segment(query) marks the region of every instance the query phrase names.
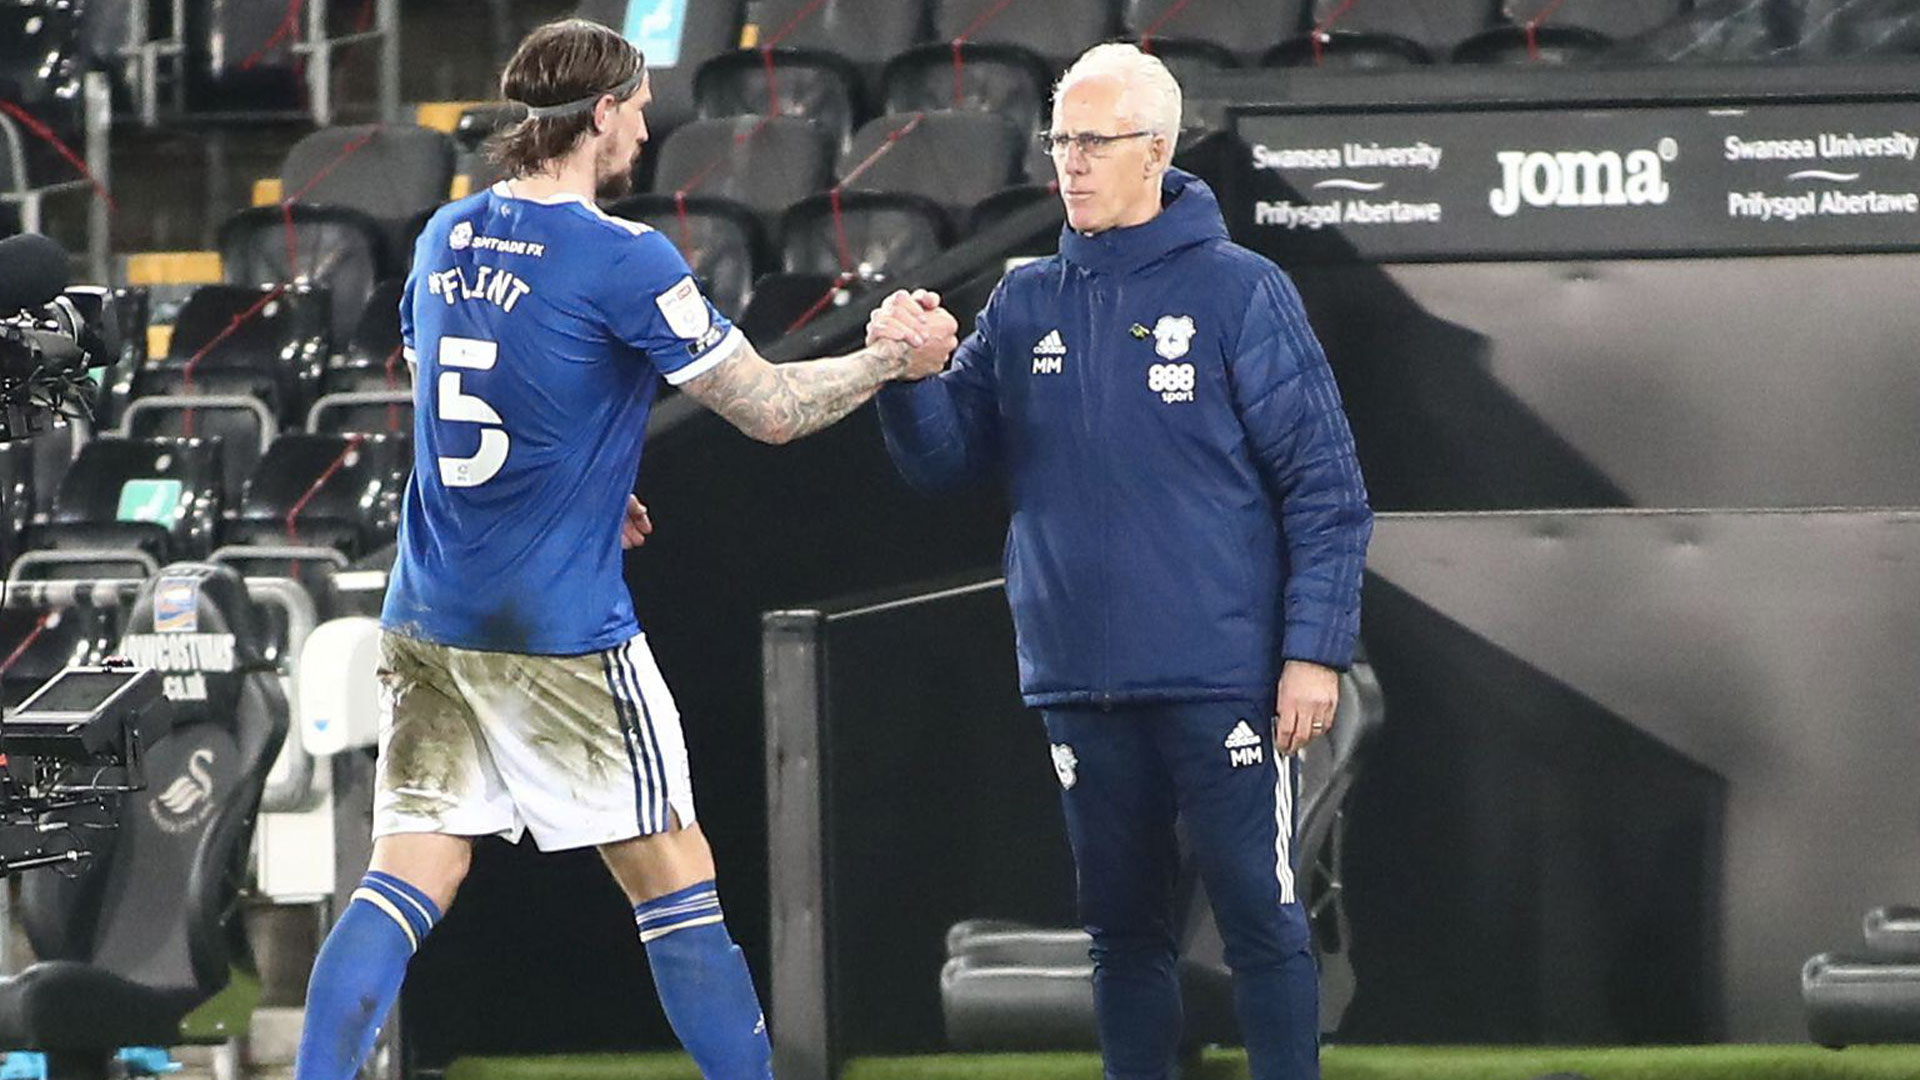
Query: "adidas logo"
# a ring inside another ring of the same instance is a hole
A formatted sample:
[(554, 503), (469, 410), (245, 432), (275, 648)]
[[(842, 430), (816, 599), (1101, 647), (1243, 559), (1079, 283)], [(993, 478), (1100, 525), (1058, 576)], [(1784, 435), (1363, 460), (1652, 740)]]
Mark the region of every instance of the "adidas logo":
[(1067, 351), (1057, 329), (1049, 331), (1033, 348), (1033, 374), (1061, 374), (1064, 358)]
[(1259, 764), (1264, 760), (1264, 741), (1245, 720), (1241, 720), (1225, 739), (1223, 746), (1228, 750), (1231, 767), (1236, 768)]

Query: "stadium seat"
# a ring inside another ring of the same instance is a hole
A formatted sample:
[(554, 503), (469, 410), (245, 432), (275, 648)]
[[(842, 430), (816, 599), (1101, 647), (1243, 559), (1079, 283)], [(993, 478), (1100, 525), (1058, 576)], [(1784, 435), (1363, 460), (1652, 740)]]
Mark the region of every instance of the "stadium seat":
[(671, 240), (690, 266), (708, 298), (730, 319), (737, 318), (747, 303), (756, 274), (767, 262), (767, 246), (758, 217), (746, 206), (729, 200), (695, 196), (680, 200), (661, 195), (636, 195), (609, 205), (609, 213), (646, 224)]
[(399, 308), (404, 292), (405, 280), (395, 276), (374, 285), (359, 319), (345, 339), (346, 347), (328, 365), (322, 376), (321, 389), (323, 393), (371, 389), (408, 389), (412, 382), (404, 357)]
[(876, 70), (886, 59), (926, 38), (927, 14), (923, 0), (760, 0), (750, 8), (758, 16), (754, 40), (742, 43), (760, 47), (774, 46), (833, 51), (870, 70)]
[(885, 113), (900, 114), (936, 110), (982, 111), (1001, 115), (1024, 131), (1038, 131), (1048, 123), (1053, 70), (1042, 58), (1023, 47), (1007, 44), (928, 45), (908, 50), (890, 59), (881, 76), (882, 107)]
[(1197, 43), (1223, 50), (1247, 63), (1257, 60), (1269, 47), (1305, 32), (1305, 0), (1203, 0), (1194, 3), (1181, 0), (1126, 0), (1123, 16), (1124, 29), (1148, 50), (1172, 62), (1163, 47)]
[(213, 285), (198, 287), (177, 315), (166, 358), (136, 373), (133, 394), (135, 398), (154, 394), (227, 393), (252, 394), (267, 402), (284, 426), (304, 415), (329, 353), (331, 313), (327, 290), (304, 285), (268, 288), (231, 285)]
[[(252, 969), (238, 920), (255, 818), (270, 767), (281, 749), (290, 719), (279, 677), (263, 664), (252, 604), (241, 580), (230, 571), (202, 563), (168, 567), (170, 575), (196, 578), (194, 624), (199, 634), (232, 636), (236, 671), (198, 671), (208, 691), (205, 702), (173, 702), (164, 722), (143, 725), (141, 760), (147, 791), (123, 801), (128, 808), (94, 857), (62, 873), (30, 874), (21, 883), (20, 915), (38, 963), (0, 981), (0, 1046), (45, 1051), (51, 1077), (106, 1077), (110, 1060), (122, 1046), (170, 1046), (181, 1041), (182, 1018), (227, 985), (236, 970)], [(129, 637), (157, 631), (152, 585), (137, 599), (127, 623)]]
[(251, 396), (153, 396), (135, 399), (128, 407), (120, 432), (121, 437), (139, 439), (159, 437), (211, 439), (218, 447), (221, 464), (221, 493), (223, 506), (236, 506), (246, 479), (278, 432), (278, 424), (263, 402)]
[[(1142, 48), (1160, 59), (1183, 89), (1183, 97), (1187, 105), (1182, 126), (1191, 126), (1192, 104), (1195, 100), (1193, 85), (1198, 77), (1238, 68), (1241, 63), (1240, 55), (1212, 42), (1192, 40), (1151, 38), (1141, 42)], [(1255, 53), (1252, 59), (1256, 61), (1261, 53)]]
[(1021, 181), (1024, 159), (1030, 142), (1026, 132), (1004, 118), (991, 113), (941, 110), (882, 116), (859, 129), (849, 150), (841, 156), (838, 173), (846, 190), (905, 192), (922, 196), (944, 207), (953, 222), (963, 221), (971, 207), (989, 195)]
[[(210, 549), (222, 511), (220, 449), (216, 440), (201, 438), (130, 439), (103, 437), (88, 441), (66, 473), (56, 493), (48, 521), (28, 528), (28, 548), (62, 551), (110, 552), (134, 549), (159, 562), (204, 556)], [(52, 576), (104, 576), (76, 571)]]
[(0, 609), (0, 707), (9, 710), (67, 666), (96, 664), (112, 653), (124, 621), (117, 606), (85, 605), (54, 611), (35, 611), (22, 608)]
[(793, 206), (782, 219), (782, 268), (789, 273), (842, 274), (876, 286), (929, 261), (948, 245), (949, 227), (942, 208), (919, 195), (852, 191), (816, 195)]
[(283, 198), (291, 202), (343, 207), (361, 212), (378, 221), (387, 234), (391, 252), (410, 253), (414, 236), (425, 215), (446, 201), (454, 171), (454, 141), (444, 133), (414, 124), (327, 127), (303, 138), (290, 149), (281, 170)]
[(749, 115), (778, 115), (808, 120), (821, 127), (837, 150), (850, 138), (858, 111), (860, 77), (852, 63), (829, 51), (786, 48), (745, 50), (722, 54), (703, 63), (694, 78), (694, 94), (697, 113), (704, 120)]
[(283, 206), (253, 207), (239, 211), (221, 225), (218, 244), (225, 278), (228, 283), (259, 286), (294, 282), (326, 286), (330, 300), (332, 340), (345, 340), (358, 321), (375, 282), (404, 273), (406, 258), (392, 250), (386, 230), (369, 215), (343, 207), (296, 203)]
[(1583, 27), (1562, 25), (1543, 25), (1535, 27), (1503, 27), (1476, 35), (1457, 46), (1451, 54), (1452, 62), (1462, 64), (1539, 64), (1560, 65), (1590, 62), (1606, 54), (1613, 46), (1614, 40), (1603, 33)]
[(824, 313), (849, 302), (859, 289), (859, 281), (844, 281), (838, 273), (780, 273), (765, 274), (756, 281), (751, 299), (735, 323), (748, 340), (762, 347), (802, 328)]
[(1047, 58), (1056, 68), (1062, 68), (1088, 47), (1115, 36), (1118, 30), (1114, 0), (1051, 0), (1008, 4), (1002, 0), (934, 0), (934, 41), (1018, 45)]
[(1262, 57), (1262, 65), (1268, 67), (1318, 67), (1372, 70), (1431, 64), (1433, 56), (1414, 40), (1393, 35), (1365, 33), (1332, 32), (1305, 35), (1277, 45)]
[(352, 560), (393, 541), (413, 455), (411, 435), (353, 435), (290, 433), (277, 438), (248, 479), (235, 517), (226, 524), (225, 543), (331, 547)]
[(304, 430), (312, 433), (339, 434), (410, 434), (413, 430), (413, 391), (408, 389), (338, 392), (325, 395), (316, 400), (308, 414)]
[(976, 204), (970, 214), (966, 231), (969, 236), (977, 235), (996, 226), (1011, 217), (1043, 203), (1052, 205), (1060, 214), (1049, 225), (1036, 231), (1031, 239), (1013, 254), (1037, 256), (1057, 252), (1059, 227), (1065, 219), (1057, 188), (1054, 184), (1026, 184), (1002, 190)]
[(1540, 28), (1567, 27), (1590, 31), (1614, 40), (1630, 39), (1653, 30), (1680, 17), (1691, 5), (1690, 0), (1503, 0), (1501, 16), (1516, 27), (1524, 27), (1530, 23)]
[(1324, 33), (1346, 33), (1387, 35), (1414, 41), (1431, 56), (1445, 56), (1460, 42), (1497, 24), (1497, 0), (1313, 0), (1308, 16), (1309, 31)]
[(832, 146), (826, 134), (810, 122), (790, 117), (738, 117), (689, 122), (667, 137), (661, 149), (653, 184), (655, 193), (722, 197), (747, 205), (769, 223), (799, 199), (826, 189), (831, 183)]

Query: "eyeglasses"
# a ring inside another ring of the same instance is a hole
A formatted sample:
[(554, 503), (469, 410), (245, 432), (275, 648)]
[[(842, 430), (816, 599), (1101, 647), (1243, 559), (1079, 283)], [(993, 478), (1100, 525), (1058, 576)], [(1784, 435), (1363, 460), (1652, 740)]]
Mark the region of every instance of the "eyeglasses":
[(1112, 146), (1123, 140), (1152, 136), (1155, 132), (1143, 130), (1116, 134), (1044, 132), (1039, 137), (1041, 142), (1054, 157), (1065, 157), (1070, 147), (1078, 150), (1086, 157), (1102, 157), (1111, 152)]

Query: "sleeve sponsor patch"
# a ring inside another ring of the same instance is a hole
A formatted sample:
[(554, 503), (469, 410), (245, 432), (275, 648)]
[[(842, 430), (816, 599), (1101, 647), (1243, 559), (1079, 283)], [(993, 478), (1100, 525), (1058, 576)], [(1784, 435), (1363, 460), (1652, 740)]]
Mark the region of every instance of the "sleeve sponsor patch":
[(687, 340), (697, 339), (709, 329), (711, 319), (708, 305), (692, 278), (688, 275), (658, 296), (655, 302), (668, 326), (676, 336)]

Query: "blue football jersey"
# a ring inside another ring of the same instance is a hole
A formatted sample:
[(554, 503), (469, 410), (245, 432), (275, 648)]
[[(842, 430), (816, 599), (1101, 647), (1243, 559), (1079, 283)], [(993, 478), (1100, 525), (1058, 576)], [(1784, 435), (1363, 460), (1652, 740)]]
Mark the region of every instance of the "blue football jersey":
[(418, 240), (400, 311), (404, 344), (415, 371), (415, 466), (404, 501), (396, 560), (381, 619), (386, 628), (428, 641), (464, 648), (539, 654), (577, 654), (612, 647), (640, 632), (624, 580), (620, 534), (659, 377), (677, 386), (719, 364), (740, 349), (744, 338), (702, 296), (684, 260), (667, 239), (645, 226), (611, 217), (579, 198), (522, 199), (500, 185), (438, 210)]

